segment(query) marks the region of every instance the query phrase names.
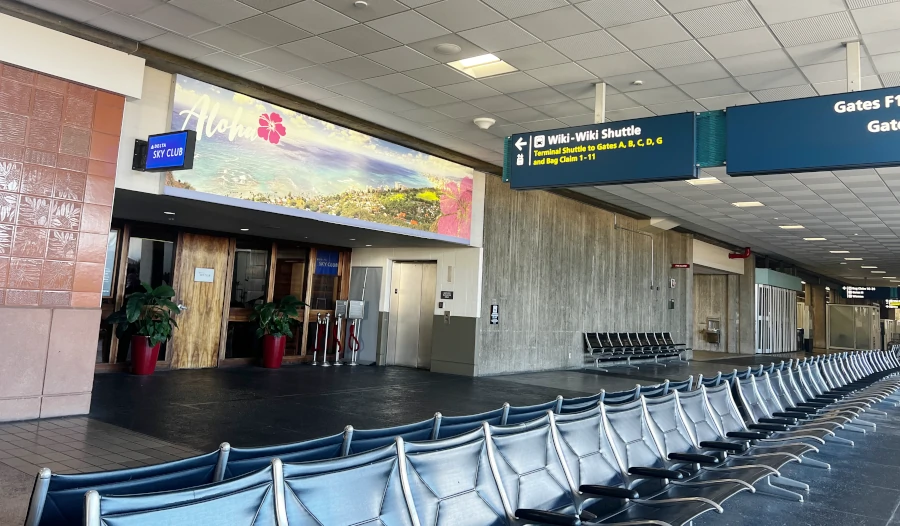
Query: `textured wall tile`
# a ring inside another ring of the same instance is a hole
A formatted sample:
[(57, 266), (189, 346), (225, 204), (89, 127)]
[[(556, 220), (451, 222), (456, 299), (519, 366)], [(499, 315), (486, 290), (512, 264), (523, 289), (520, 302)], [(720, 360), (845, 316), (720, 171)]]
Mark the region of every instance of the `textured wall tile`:
[(110, 163), (94, 160), (90, 160), (88, 170), (88, 174), (110, 178), (115, 178), (116, 174), (116, 163)]
[(19, 207), (18, 211), (17, 224), (32, 227), (43, 227), (45, 228), (50, 226), (50, 199), (26, 195), (19, 196)]
[(60, 132), (59, 122), (45, 121), (32, 118), (29, 122), (27, 136), (26, 145), (40, 150), (51, 151), (55, 151), (59, 150)]
[(6, 291), (6, 305), (13, 306), (37, 306), (39, 302), (40, 291), (36, 290), (16, 290), (10, 289)]
[[(9, 257), (0, 257), (0, 287), (6, 287), (8, 278), (9, 266)], [(0, 304), (2, 304), (1, 300)]]
[(0, 190), (13, 191), (17, 192), (20, 191), (23, 173), (23, 164), (0, 159)]
[(34, 94), (34, 102), (32, 107), (31, 116), (38, 119), (59, 123), (62, 119), (65, 98), (60, 94), (38, 89)]
[(69, 82), (67, 96), (87, 100), (93, 102), (95, 98), (96, 89), (89, 87)]
[(89, 130), (74, 127), (64, 126), (61, 135), (61, 140), (59, 149), (60, 153), (81, 157), (88, 157), (90, 153), (90, 148), (91, 134)]
[(78, 157), (70, 155), (60, 154), (57, 161), (57, 167), (64, 170), (79, 172), (84, 172), (88, 171), (89, 161), (87, 157)]
[(84, 201), (86, 181), (86, 174), (75, 172), (59, 171), (56, 176), (53, 194), (56, 198), (79, 201)]
[(34, 228), (21, 226), (17, 226), (15, 230), (13, 238), (12, 255), (21, 257), (32, 258), (40, 258), (45, 254), (48, 244), (49, 230), (45, 228)]
[(92, 175), (88, 175), (87, 184), (84, 199), (85, 203), (104, 205), (112, 205), (113, 201), (115, 185), (115, 179), (111, 178)]
[(42, 267), (42, 260), (38, 259), (26, 259), (13, 257), (10, 260), (9, 272), (7, 284), (7, 288), (28, 289), (38, 289), (40, 286)]
[(20, 192), (38, 196), (51, 197), (53, 193), (53, 187), (57, 170), (54, 168), (36, 165), (30, 165), (26, 164), (24, 167)]
[(6, 64), (4, 64), (0, 77), (11, 79), (28, 84), (34, 84), (35, 74), (31, 71)]
[(88, 100), (70, 97), (66, 98), (64, 123), (70, 125), (82, 128), (91, 128), (94, 112), (94, 105), (93, 100)]
[(0, 112), (0, 143), (9, 143), (15, 145), (24, 145), (27, 129), (28, 119), (26, 116), (5, 112)]
[(6, 293), (6, 289), (4, 289), (0, 288), (0, 305), (3, 305), (5, 302)]
[(101, 306), (101, 295), (99, 292), (95, 293), (73, 292), (71, 305), (72, 307), (91, 308), (96, 308)]
[(0, 255), (11, 255), (12, 249), (12, 241), (14, 229), (13, 225), (0, 224)]
[(16, 194), (0, 192), (0, 223), (15, 223), (17, 213), (19, 196)]
[(22, 115), (28, 115), (31, 109), (32, 98), (34, 90), (31, 86), (7, 79), (0, 79), (0, 110)]
[(59, 200), (53, 200), (51, 204), (50, 219), (50, 225), (52, 228), (78, 231), (81, 221), (82, 204), (78, 202)]
[(98, 90), (96, 94), (96, 104), (99, 106), (110, 106), (120, 111), (124, 111), (125, 100), (125, 96), (106, 92)]
[(80, 230), (83, 232), (89, 232), (107, 234), (109, 231), (111, 212), (111, 207), (89, 204), (85, 204), (83, 208), (82, 217), (82, 224)]
[(97, 105), (94, 111), (93, 130), (112, 135), (120, 136), (121, 132), (123, 117), (123, 112), (121, 108), (113, 106), (103, 105)]
[(16, 145), (0, 143), (0, 160), (4, 160), (18, 162), (22, 162), (24, 158), (25, 147)]
[(27, 148), (25, 155), (25, 164), (36, 164), (44, 166), (53, 167), (57, 166), (58, 155), (55, 151), (51, 152), (37, 150), (32, 148)]
[(63, 80), (38, 73), (35, 80), (35, 86), (38, 88), (56, 93), (65, 94), (67, 89), (67, 82)]
[(68, 291), (72, 289), (74, 281), (75, 263), (66, 261), (58, 261), (44, 260), (40, 288), (46, 290)]
[(108, 234), (80, 233), (79, 245), (77, 255), (77, 261), (82, 262), (105, 263), (108, 240)]
[(104, 265), (100, 263), (77, 262), (76, 267), (73, 291), (78, 292), (84, 292), (99, 293), (102, 288), (102, 280), (104, 269)]
[(71, 305), (71, 299), (72, 293), (67, 291), (43, 291), (41, 295), (41, 305), (44, 306), (63, 307), (67, 307)]
[(74, 260), (76, 256), (78, 243), (78, 238), (79, 234), (74, 232), (57, 230), (51, 230), (49, 237), (46, 256), (48, 259), (65, 260)]
[(91, 136), (90, 159), (112, 163), (116, 163), (118, 155), (119, 137), (97, 132), (93, 132)]

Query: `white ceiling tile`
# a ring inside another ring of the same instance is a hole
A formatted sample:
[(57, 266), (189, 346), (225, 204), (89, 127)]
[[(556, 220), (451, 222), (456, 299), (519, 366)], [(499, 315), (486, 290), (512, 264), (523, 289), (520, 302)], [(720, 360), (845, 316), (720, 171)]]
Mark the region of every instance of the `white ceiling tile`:
[(134, 40), (141, 41), (147, 40), (165, 34), (165, 30), (134, 18), (123, 15), (116, 12), (109, 12), (88, 22), (88, 24), (105, 30)]
[(313, 34), (320, 34), (356, 24), (355, 20), (315, 0), (305, 0), (270, 12), (271, 15)]
[(223, 25), (229, 24), (260, 14), (260, 11), (236, 0), (171, 0), (169, 3), (204, 18)]
[(383, 76), (370, 78), (365, 81), (366, 83), (391, 93), (404, 93), (410, 91), (414, 91), (428, 88), (428, 86), (416, 80), (401, 73), (394, 73)]
[(382, 33), (405, 44), (429, 39), (449, 33), (449, 31), (415, 11), (408, 11), (368, 22), (367, 24)]
[(336, 96), (318, 101), (318, 103), (338, 110), (345, 113), (359, 115), (372, 110), (371, 107), (361, 102), (346, 97)]
[(398, 13), (407, 10), (407, 6), (395, 0), (384, 0), (370, 1), (366, 6), (357, 6), (354, 2), (346, 0), (317, 0), (321, 3), (339, 12), (360, 22), (365, 22)]
[(745, 89), (752, 91), (784, 87), (804, 85), (807, 81), (801, 72), (796, 68), (760, 73), (751, 75), (739, 76), (735, 78)]
[(470, 77), (450, 67), (443, 64), (438, 64), (427, 67), (404, 72), (409, 76), (432, 87), (438, 87), (466, 82), (472, 80)]
[(900, 72), (896, 73), (891, 73), (881, 76), (881, 79), (885, 87), (895, 87), (900, 86)]
[(886, 74), (900, 71), (900, 52), (872, 56), (872, 59), (879, 74)]
[(799, 66), (803, 66), (822, 63), (835, 62), (842, 62), (846, 60), (846, 48), (843, 41), (852, 39), (844, 39), (817, 43), (793, 47), (786, 47), (785, 50)]
[(388, 67), (397, 71), (404, 71), (422, 68), (436, 64), (436, 61), (408, 47), (399, 47), (381, 51), (375, 53), (367, 54), (366, 57)]
[(255, 70), (241, 74), (241, 76), (264, 85), (276, 88), (280, 88), (297, 83), (297, 78), (284, 74), (269, 68), (262, 68), (264, 69)]
[(757, 100), (749, 93), (743, 93), (714, 97), (697, 99), (698, 102), (711, 111), (716, 110), (722, 110), (732, 106), (744, 105), (757, 103)]
[(849, 12), (844, 11), (835, 13), (770, 25), (773, 32), (785, 47), (789, 47), (846, 38), (853, 38), (857, 36), (857, 31)]
[(900, 3), (894, 2), (888, 3), (882, 2), (883, 5), (876, 5), (861, 9), (854, 9), (852, 12), (853, 17), (862, 33), (873, 33), (890, 30), (900, 29)]
[(229, 54), (224, 52), (221, 52), (199, 57), (195, 59), (198, 62), (232, 74), (238, 75), (253, 70), (261, 68), (261, 65)]
[(750, 0), (766, 22), (772, 24), (822, 15), (846, 10), (845, 0), (791, 0), (787, 1), (779, 0)]
[(326, 88), (353, 81), (354, 79), (333, 71), (322, 65), (318, 65), (291, 72), (291, 75), (296, 77), (302, 80), (320, 87)]
[(900, 30), (891, 30), (882, 32), (866, 34), (863, 37), (864, 44), (867, 52), (872, 55), (877, 55), (895, 52), (900, 52)]
[(420, 13), (451, 31), (458, 32), (502, 21), (506, 18), (479, 0), (443, 0), (418, 9)]
[(542, 131), (563, 128), (564, 126), (562, 122), (556, 119), (547, 119), (525, 123), (521, 125), (530, 131)]
[(783, 49), (777, 49), (775, 50), (767, 51), (720, 59), (721, 64), (733, 75), (746, 75), (790, 68), (794, 66), (793, 62)]
[(217, 24), (174, 6), (170, 4), (164, 4), (134, 16), (137, 18), (144, 21), (164, 28), (172, 32), (187, 36), (209, 30), (219, 26)]
[(438, 0), (401, 0), (401, 2), (411, 8), (418, 8), (435, 2)]
[(644, 107), (636, 107), (634, 108), (630, 108), (619, 110), (606, 112), (606, 119), (609, 121), (617, 121), (633, 119), (656, 116), (653, 112)]
[(547, 105), (537, 106), (534, 108), (550, 117), (557, 118), (571, 117), (587, 113), (591, 110), (583, 105), (573, 101), (569, 101)]
[(419, 108), (419, 105), (395, 95), (390, 95), (388, 96), (367, 101), (368, 104), (376, 108), (393, 113), (415, 109)]
[(226, 27), (220, 27), (210, 31), (196, 35), (192, 38), (199, 41), (222, 49), (236, 55), (241, 55), (269, 47), (269, 45), (261, 41), (249, 37), (243, 34)]
[(368, 104), (371, 101), (376, 100), (390, 96), (388, 92), (372, 86), (364, 82), (350, 82), (330, 87), (330, 90), (335, 92), (343, 96), (364, 102)]
[(364, 57), (357, 56), (333, 62), (328, 63), (329, 69), (350, 77), (361, 80), (386, 75), (394, 72), (390, 69)]
[(569, 97), (559, 92), (552, 88), (544, 87), (510, 94), (511, 97), (529, 106), (533, 107), (558, 103), (569, 101)]
[(719, 59), (776, 49), (781, 47), (766, 27), (751, 29), (723, 35), (719, 35), (700, 39), (700, 43), (715, 57)]
[(665, 115), (688, 112), (704, 112), (707, 110), (700, 104), (693, 100), (688, 100), (686, 101), (681, 101), (649, 106), (648, 109), (657, 115)]
[[(553, 86), (555, 90), (571, 98), (576, 99), (595, 98), (597, 80), (590, 80), (587, 81)], [(607, 85), (606, 90), (607, 95), (617, 94), (619, 92), (614, 87)]]
[(358, 24), (319, 35), (324, 39), (336, 44), (357, 54), (364, 54), (377, 52), (397, 47), (400, 43), (384, 35), (365, 25)]
[(486, 111), (492, 112), (501, 111), (505, 111), (523, 108), (526, 106), (525, 105), (514, 99), (505, 95), (500, 95), (469, 101), (472, 104)]
[[(609, 111), (636, 107), (640, 105), (625, 94), (616, 94), (612, 95), (607, 95), (606, 100), (606, 110)], [(595, 99), (584, 99), (579, 102), (593, 111), (595, 108)]]
[(628, 50), (605, 30), (597, 30), (546, 42), (572, 60), (578, 60), (620, 53)]
[(675, 102), (679, 102), (691, 99), (691, 97), (687, 95), (678, 88), (673, 86), (638, 91), (628, 94), (630, 98), (645, 106)]
[(520, 109), (501, 111), (497, 111), (496, 115), (509, 122), (519, 124), (541, 120), (548, 118), (548, 116), (532, 108), (520, 108)]
[(725, 78), (710, 81), (686, 84), (680, 85), (681, 88), (692, 97), (696, 99), (743, 93), (747, 91), (732, 78)]
[(568, 5), (567, 0), (485, 0), (485, 2), (493, 8), (509, 18), (515, 18)]
[(630, 52), (600, 57), (579, 61), (579, 64), (602, 79), (609, 77), (651, 70), (652, 68), (634, 54)]
[[(428, 123), (429, 127), (433, 128), (446, 133), (451, 133), (458, 132), (469, 129), (472, 124), (471, 122), (464, 122), (452, 119)], [(481, 113), (481, 110), (474, 108), (478, 114)], [(438, 110), (439, 106), (433, 109)]]
[[(110, 10), (103, 6), (83, 0), (22, 0), (22, 3), (28, 4), (43, 10), (63, 16), (72, 20), (83, 22), (99, 17)], [(153, 6), (149, 4), (145, 8), (138, 11), (139, 12)], [(162, 0), (157, 0), (156, 5), (161, 4)]]
[(712, 36), (760, 27), (764, 25), (754, 9), (743, 0), (742, 0), (679, 13), (675, 16), (695, 38), (699, 38)]
[(610, 33), (629, 48), (634, 50), (687, 40), (692, 38), (672, 16), (661, 17), (620, 26), (608, 29)]
[(279, 71), (290, 71), (314, 65), (313, 63), (277, 47), (273, 47), (244, 55), (244, 58), (258, 62)]
[(525, 70), (534, 69), (569, 62), (569, 59), (544, 43), (539, 43), (503, 51), (495, 53), (496, 56), (520, 70)]
[[(819, 64), (801, 67), (801, 69), (811, 83), (822, 83), (837, 80), (847, 80), (847, 68), (846, 63), (838, 62)], [(875, 74), (875, 73), (869, 61), (863, 60), (861, 66), (862, 76), (870, 76)]]
[(285, 50), (315, 63), (324, 63), (344, 59), (354, 56), (354, 53), (319, 37), (311, 37), (279, 46)]
[(280, 88), (283, 92), (289, 93), (308, 100), (315, 101), (335, 96), (336, 94), (330, 91), (308, 83), (299, 83)]
[(729, 72), (720, 66), (718, 62), (714, 61), (708, 61), (695, 64), (690, 64), (676, 67), (659, 69), (658, 71), (675, 84), (683, 84), (725, 78), (729, 76)]
[(245, 19), (229, 25), (229, 27), (254, 38), (273, 45), (279, 45), (309, 37), (310, 33), (267, 14), (262, 14), (257, 16)]
[(595, 123), (595, 117), (593, 113), (589, 113), (591, 114), (587, 114), (570, 117), (565, 117), (558, 119), (568, 126), (582, 126)]
[[(444, 105), (452, 103), (459, 102), (457, 99), (436, 89), (428, 89), (400, 94), (399, 96), (422, 106), (428, 107), (433, 106)], [(445, 118), (442, 115), (441, 119)]]
[(781, 87), (769, 89), (753, 91), (752, 94), (761, 102), (767, 102), (817, 96), (817, 93), (810, 84)]
[(637, 50), (636, 54), (641, 57), (644, 61), (655, 69), (674, 67), (703, 62), (713, 59), (700, 44), (695, 40), (687, 40), (685, 41)]
[(590, 0), (577, 4), (578, 8), (603, 27), (607, 28), (651, 19), (667, 15), (665, 9), (654, 0), (631, 0), (624, 2), (617, 0)]
[(454, 119), (471, 118), (482, 114), (483, 110), (465, 102), (459, 102), (432, 107), (432, 109), (448, 116)]
[(520, 47), (538, 42), (538, 39), (526, 31), (510, 21), (506, 21), (460, 32), (459, 35), (490, 52), (495, 52)]
[(590, 80), (595, 79), (595, 75), (576, 64), (570, 63), (555, 65), (528, 71), (530, 75), (550, 86)]
[[(626, 93), (648, 89), (654, 89), (672, 84), (661, 75), (654, 71), (644, 71), (644, 72), (608, 77), (603, 78), (607, 83), (620, 91)], [(638, 85), (633, 83), (639, 79), (642, 83)]]
[(443, 86), (439, 89), (444, 92), (461, 100), (470, 100), (487, 97), (500, 94), (500, 92), (477, 81), (471, 81)]
[(164, 34), (144, 41), (146, 45), (190, 59), (195, 59), (202, 56), (214, 53), (218, 50), (204, 45), (182, 36), (171, 33)]
[[(162, 0), (96, 0), (95, 3), (103, 6), (123, 14), (131, 15), (140, 13), (165, 2)], [(29, 1), (30, 4), (37, 5), (36, 3)], [(60, 0), (67, 2), (69, 0)], [(55, 9), (53, 12), (57, 12)]]
[(482, 83), (502, 93), (513, 93), (541, 88), (545, 86), (542, 82), (527, 74), (522, 72), (514, 72), (501, 75), (494, 76), (482, 79)]
[(662, 5), (669, 10), (674, 13), (707, 7), (720, 4), (728, 3), (734, 0), (658, 0)]
[[(468, 58), (484, 55), (487, 51), (463, 38), (455, 34), (449, 34), (413, 43), (407, 44), (412, 48), (429, 57), (439, 62), (446, 62), (462, 60)], [(442, 44), (449, 44), (458, 46), (461, 50), (451, 56), (440, 53), (436, 47)]]
[(542, 40), (547, 41), (593, 31), (600, 29), (597, 25), (571, 5), (518, 18), (514, 20), (518, 25)]

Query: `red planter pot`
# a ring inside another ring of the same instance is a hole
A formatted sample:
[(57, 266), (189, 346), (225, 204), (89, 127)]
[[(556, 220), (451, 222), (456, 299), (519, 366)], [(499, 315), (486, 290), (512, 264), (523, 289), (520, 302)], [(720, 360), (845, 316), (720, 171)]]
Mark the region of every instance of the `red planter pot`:
[(149, 375), (154, 373), (158, 357), (160, 344), (158, 342), (155, 346), (150, 346), (148, 337), (135, 335), (131, 337), (131, 357), (132, 373), (136, 375)]
[(282, 335), (277, 337), (267, 334), (263, 336), (263, 352), (262, 363), (263, 367), (268, 368), (276, 369), (281, 367), (286, 345), (286, 337)]

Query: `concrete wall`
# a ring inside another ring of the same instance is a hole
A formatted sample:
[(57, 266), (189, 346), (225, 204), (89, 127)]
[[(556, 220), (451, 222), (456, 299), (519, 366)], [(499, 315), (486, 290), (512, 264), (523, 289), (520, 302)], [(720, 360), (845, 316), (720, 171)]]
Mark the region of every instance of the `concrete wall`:
[[(498, 178), (488, 177), (486, 184), (486, 200), (484, 228), (484, 275), (475, 360), (475, 375), (484, 375), (578, 367), (583, 364), (583, 331), (669, 331), (678, 341), (691, 343), (693, 320), (693, 275), (690, 270), (672, 270), (671, 264), (692, 262), (692, 238), (688, 235), (651, 229), (654, 252), (651, 268), (651, 240), (645, 236), (615, 228), (612, 213), (541, 191), (513, 191)], [(618, 226), (633, 229), (639, 228), (637, 221), (619, 215)], [(499, 304), (499, 325), (490, 325), (490, 305)], [(669, 278), (677, 280), (675, 288), (669, 289)], [(674, 309), (667, 308), (670, 299), (674, 300)]]
[[(694, 274), (694, 350), (735, 353), (739, 352), (739, 337), (738, 324), (740, 296), (740, 280), (743, 276), (720, 274)], [(720, 322), (719, 343), (708, 343), (705, 333), (708, 318), (718, 318)]]
[(172, 93), (174, 82), (174, 75), (148, 67), (144, 68), (143, 95), (142, 99), (129, 99), (125, 104), (116, 174), (116, 188), (158, 194), (162, 194), (165, 178), (165, 173), (142, 172), (131, 170), (135, 139), (147, 140), (147, 136), (168, 131), (171, 117)]

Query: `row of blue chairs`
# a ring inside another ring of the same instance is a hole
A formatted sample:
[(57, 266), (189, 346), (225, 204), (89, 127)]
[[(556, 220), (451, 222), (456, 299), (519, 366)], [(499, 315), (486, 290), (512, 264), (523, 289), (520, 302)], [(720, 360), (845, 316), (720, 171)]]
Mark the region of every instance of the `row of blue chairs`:
[[(839, 383), (839, 373), (832, 362), (818, 359), (795, 363), (791, 362), (726, 374), (698, 381), (696, 390), (693, 377), (681, 382), (667, 382), (654, 386), (637, 386), (631, 390), (574, 399), (559, 398), (548, 403), (524, 407), (512, 407), (507, 404), (497, 410), (477, 415), (445, 417), (438, 413), (434, 418), (415, 424), (380, 430), (356, 430), (349, 426), (343, 433), (300, 443), (260, 448), (232, 448), (225, 444), (216, 452), (167, 464), (107, 472), (72, 475), (57, 475), (44, 470), (38, 475), (26, 525), (80, 524), (86, 510), (93, 510), (91, 516), (104, 516), (103, 525), (158, 524), (167, 522), (134, 522), (130, 517), (144, 517), (163, 509), (169, 510), (153, 519), (159, 521), (167, 514), (178, 514), (183, 503), (218, 502), (221, 496), (245, 511), (253, 508), (257, 514), (269, 509), (277, 517), (275, 522), (260, 521), (253, 524), (288, 524), (281, 517), (295, 496), (312, 517), (336, 517), (337, 510), (312, 512), (310, 507), (343, 508), (325, 491), (318, 492), (307, 485), (313, 473), (331, 481), (343, 478), (336, 473), (380, 462), (371, 459), (383, 453), (393, 460), (386, 463), (403, 472), (401, 457), (411, 451), (439, 451), (480, 440), (489, 458), (494, 436), (515, 436), (519, 433), (539, 428), (552, 435), (555, 421), (583, 420), (601, 408), (607, 413), (655, 404), (655, 400), (693, 399), (703, 392), (708, 398), (715, 425), (706, 427), (718, 429), (715, 439), (727, 440), (727, 433), (750, 433), (737, 407), (752, 408), (759, 406), (747, 403), (746, 382), (798, 373), (797, 385), (813, 384), (821, 390), (836, 387), (828, 382)], [(845, 369), (870, 367), (867, 378), (895, 369), (899, 364), (895, 355), (884, 353), (835, 356)], [(472, 522), (472, 524), (519, 524), (508, 517), (517, 515), (519, 504), (510, 512), (508, 502), (501, 507), (506, 518), (497, 522)], [(363, 476), (356, 482), (351, 477), (346, 488), (336, 482), (330, 483), (335, 495), (365, 484)], [(397, 511), (405, 506), (405, 514), (412, 518), (420, 507), (411, 504), (403, 490), (404, 502), (396, 501)], [(497, 485), (504, 486), (506, 482), (495, 459), (491, 471)], [(751, 411), (747, 418), (750, 426), (775, 425), (759, 421), (761, 417)], [(622, 430), (631, 428), (624, 423), (611, 426), (611, 433), (623, 439)], [(231, 509), (223, 504), (210, 504), (195, 509), (218, 510)], [(693, 418), (685, 418), (695, 435), (699, 437), (698, 424)], [(294, 513), (290, 524), (325, 524), (321, 522), (305, 522)], [(804, 397), (815, 398), (823, 394), (811, 386)], [(459, 474), (476, 472), (451, 467), (452, 463), (444, 467)], [(455, 438), (484, 432), (484, 437), (461, 440)], [(329, 520), (327, 524), (352, 524), (337, 519)], [(724, 395), (731, 403), (714, 402)], [(438, 523), (409, 519), (415, 524)], [(663, 455), (663, 465), (675, 458)], [(570, 459), (562, 455), (560, 462), (570, 464)], [(293, 496), (288, 495), (287, 488), (293, 484)], [(217, 521), (209, 524), (243, 523)], [(89, 491), (89, 497), (85, 505), (83, 496)], [(256, 497), (247, 499), (246, 490)], [(441, 444), (440, 448), (422, 444)], [(731, 399), (733, 387), (737, 400)], [(521, 474), (509, 477), (523, 479)], [(401, 487), (404, 483), (399, 473)]]

